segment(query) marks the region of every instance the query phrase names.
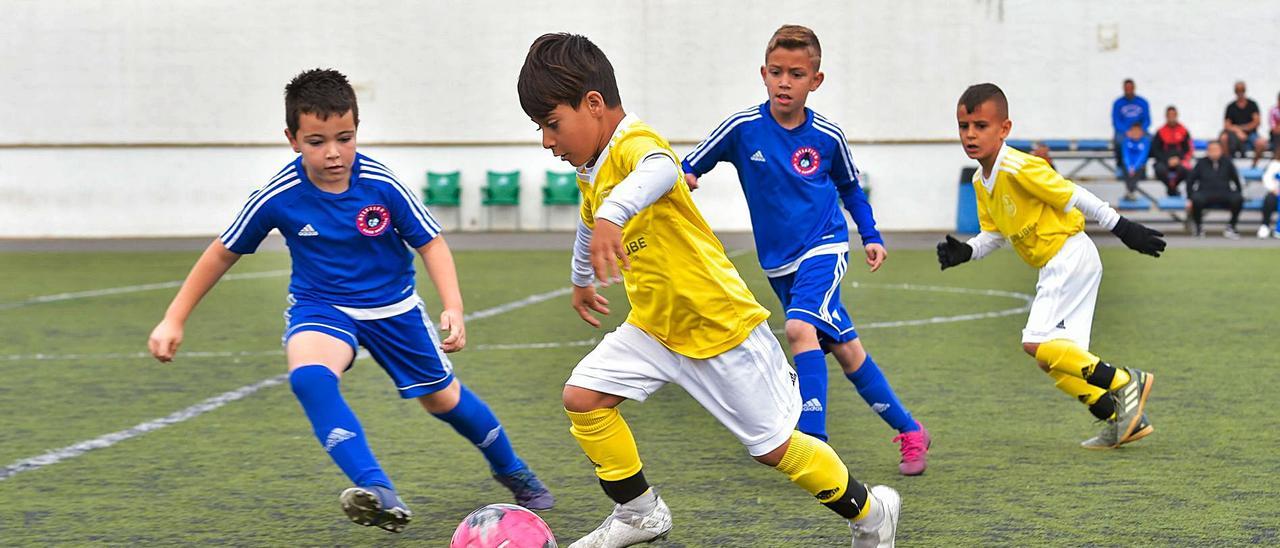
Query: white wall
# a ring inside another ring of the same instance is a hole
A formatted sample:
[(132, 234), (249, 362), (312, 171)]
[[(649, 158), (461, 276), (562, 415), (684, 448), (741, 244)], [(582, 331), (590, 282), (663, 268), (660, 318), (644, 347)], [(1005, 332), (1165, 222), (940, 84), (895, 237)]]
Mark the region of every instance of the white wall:
[[(521, 168), (526, 174), (525, 227), (540, 226), (539, 194), (543, 169), (555, 166), (516, 101), (514, 82), (529, 41), (545, 31), (565, 30), (587, 34), (607, 52), (616, 68), (625, 103), (686, 150), (727, 114), (764, 98), (757, 71), (768, 35), (782, 22), (812, 25), (823, 41), (826, 83), (811, 99), (811, 106), (840, 122), (854, 143), (854, 157), (873, 178), (877, 216), (886, 229), (939, 229), (953, 225), (956, 173), (967, 161), (954, 145), (932, 144), (953, 138), (955, 99), (967, 84), (994, 80), (1010, 94), (1016, 137), (1105, 137), (1109, 132), (1109, 107), (1125, 77), (1133, 77), (1158, 114), (1169, 103), (1178, 104), (1194, 136), (1216, 132), (1234, 80), (1243, 79), (1264, 109), (1275, 102), (1280, 86), (1280, 1), (1260, 0), (1111, 2), (1102, 0), (1033, 1), (1029, 0), (734, 2), (655, 0), (580, 2), (388, 2), (323, 0), (309, 3), (133, 0), (4, 1), (0, 27), (0, 74), (6, 89), (0, 109), (0, 237), (205, 234), (219, 232), (247, 194), (291, 156), (282, 138), (282, 86), (295, 72), (315, 66), (336, 67), (351, 76), (361, 100), (361, 149), (396, 168), (407, 182), (419, 183), (425, 169), (462, 169), (468, 186), (461, 227), (476, 228), (478, 190), (485, 169)], [(748, 228), (731, 169), (725, 166), (708, 177), (709, 188), (695, 195), (717, 229)], [(906, 140), (916, 145), (867, 144)], [(438, 215), (453, 225), (453, 212)], [(556, 217), (563, 227), (571, 213)]]

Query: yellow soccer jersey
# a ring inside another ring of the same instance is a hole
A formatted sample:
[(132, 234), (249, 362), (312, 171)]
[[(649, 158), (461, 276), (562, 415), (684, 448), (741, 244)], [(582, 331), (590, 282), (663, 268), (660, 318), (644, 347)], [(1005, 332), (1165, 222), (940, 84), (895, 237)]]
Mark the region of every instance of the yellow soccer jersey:
[(1044, 266), (1059, 250), (1067, 238), (1084, 230), (1084, 216), (1075, 208), (1067, 209), (1074, 192), (1075, 185), (1061, 176), (1043, 159), (1017, 150), (1004, 145), (998, 155), (991, 175), (984, 178), (980, 168), (973, 178), (980, 226), (983, 231), (995, 231), (1005, 236), (1019, 256), (1028, 264), (1037, 268)]
[[(675, 352), (696, 359), (710, 358), (739, 345), (770, 314), (756, 300), (725, 254), (722, 246), (696, 208), (681, 173), (671, 191), (635, 215), (623, 226), (622, 237), (631, 267), (622, 274), (631, 311), (626, 321), (641, 329)], [(625, 179), (645, 157), (657, 152), (673, 157), (672, 169), (679, 171), (679, 160), (667, 141), (646, 124), (628, 115), (619, 125), (610, 142), (590, 170), (579, 170), (578, 184), (582, 194), (581, 219), (589, 227), (594, 227), (596, 210), (615, 186)]]

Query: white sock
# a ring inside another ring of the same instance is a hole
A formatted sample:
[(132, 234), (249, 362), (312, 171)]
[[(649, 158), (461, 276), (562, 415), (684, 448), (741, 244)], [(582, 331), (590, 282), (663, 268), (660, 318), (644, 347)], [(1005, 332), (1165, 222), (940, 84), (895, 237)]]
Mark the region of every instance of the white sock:
[(633, 511), (639, 514), (647, 514), (653, 510), (657, 504), (657, 496), (651, 486), (645, 492), (633, 499), (621, 505), (628, 510)]
[(866, 515), (862, 518), (853, 522), (855, 524), (866, 529), (873, 529), (878, 528), (885, 516), (882, 503), (875, 498), (869, 490), (867, 492), (869, 509)]

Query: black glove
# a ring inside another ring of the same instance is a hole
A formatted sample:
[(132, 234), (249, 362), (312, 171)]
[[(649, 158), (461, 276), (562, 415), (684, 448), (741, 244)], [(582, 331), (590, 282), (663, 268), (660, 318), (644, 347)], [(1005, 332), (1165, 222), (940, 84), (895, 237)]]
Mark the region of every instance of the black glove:
[(952, 236), (948, 234), (945, 240), (937, 244), (937, 256), (942, 270), (955, 266), (968, 261), (972, 258), (973, 248), (969, 245), (956, 239)]
[(1115, 235), (1120, 238), (1125, 245), (1131, 249), (1155, 257), (1159, 257), (1166, 247), (1166, 242), (1162, 239), (1164, 234), (1156, 230), (1147, 227), (1139, 223), (1133, 222), (1121, 216), (1115, 227), (1110, 231)]

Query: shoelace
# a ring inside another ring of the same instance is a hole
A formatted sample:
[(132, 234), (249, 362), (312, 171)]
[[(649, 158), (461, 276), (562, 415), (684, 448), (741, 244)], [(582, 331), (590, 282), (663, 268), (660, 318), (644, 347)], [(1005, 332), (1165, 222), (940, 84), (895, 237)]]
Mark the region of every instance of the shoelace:
[(918, 459), (924, 454), (927, 448), (923, 431), (914, 431), (900, 434), (893, 439), (893, 442), (901, 444), (901, 452), (903, 456), (903, 461), (909, 461)]

